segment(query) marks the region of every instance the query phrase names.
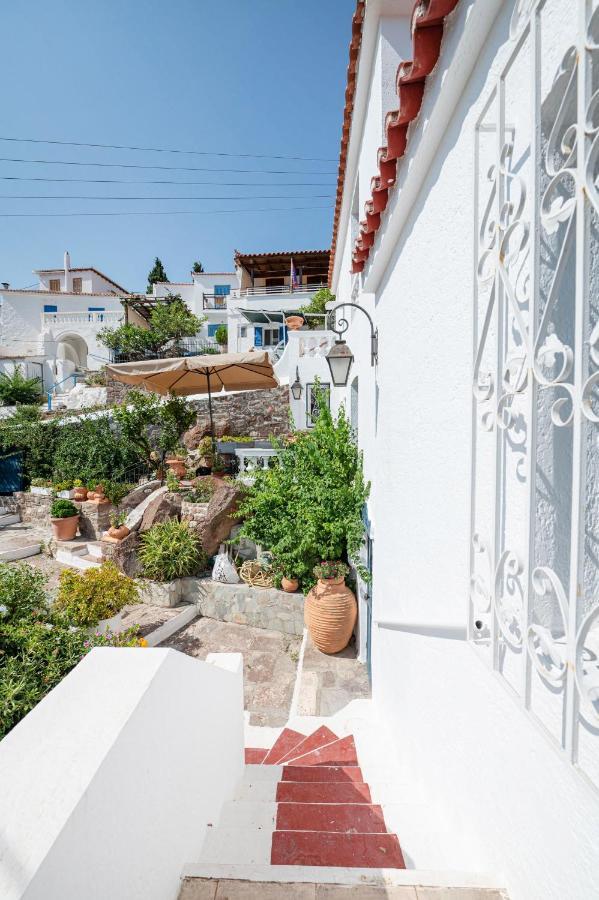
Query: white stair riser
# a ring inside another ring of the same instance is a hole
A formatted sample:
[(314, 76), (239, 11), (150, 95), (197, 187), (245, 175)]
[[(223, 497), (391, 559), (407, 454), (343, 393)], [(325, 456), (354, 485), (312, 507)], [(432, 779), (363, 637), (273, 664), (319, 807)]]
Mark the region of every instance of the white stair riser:
[(265, 828), (274, 830), (277, 810), (277, 804), (273, 801), (262, 802), (258, 801), (234, 801), (224, 805), (219, 822), (219, 828), (240, 827), (251, 829), (260, 829)]
[(88, 554), (100, 560), (104, 560), (104, 552), (103, 548), (100, 543), (94, 542), (89, 542), (87, 546), (87, 550)]
[(56, 560), (61, 563), (68, 566), (79, 569), (84, 570), (95, 567), (99, 567), (99, 563), (94, 562), (86, 559), (82, 559), (80, 554), (64, 550), (58, 550), (56, 554)]
[(13, 548), (6, 550), (0, 550), (0, 562), (5, 562), (18, 560), (39, 554), (41, 551), (41, 544), (34, 544), (19, 548)]
[(238, 864), (266, 865), (270, 863), (272, 840), (273, 827), (253, 830), (245, 827), (222, 827), (209, 830), (201, 852), (199, 863), (226, 863), (233, 860)]
[(2, 527), (13, 524), (20, 523), (21, 519), (20, 515), (12, 513), (6, 513), (1, 515), (0, 516), (0, 527)]

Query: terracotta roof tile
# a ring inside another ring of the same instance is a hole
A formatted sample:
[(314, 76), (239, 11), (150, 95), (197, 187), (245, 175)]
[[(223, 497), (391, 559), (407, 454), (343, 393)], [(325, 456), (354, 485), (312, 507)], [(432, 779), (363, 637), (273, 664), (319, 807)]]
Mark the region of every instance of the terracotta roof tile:
[[(408, 126), (419, 116), (426, 80), (438, 62), (446, 17), (455, 9), (460, 0), (417, 0), (412, 11), (412, 60), (400, 63), (397, 71), (396, 85), (399, 107), (387, 114), (385, 122), (386, 144), (378, 150), (377, 159), (379, 174), (371, 180), (371, 197), (365, 202), (365, 217), (360, 224), (360, 233), (357, 237), (352, 255), (352, 274), (362, 271), (374, 241), (374, 235), (381, 223), (381, 215), (387, 206), (389, 194), (396, 182), (398, 161), (404, 156), (408, 142)], [(355, 52), (350, 49), (350, 67), (345, 110), (329, 274), (329, 283), (332, 277), (345, 173), (345, 168), (356, 78)], [(363, 0), (359, 0), (352, 24), (352, 48), (356, 37), (355, 29), (363, 24), (364, 8)]]

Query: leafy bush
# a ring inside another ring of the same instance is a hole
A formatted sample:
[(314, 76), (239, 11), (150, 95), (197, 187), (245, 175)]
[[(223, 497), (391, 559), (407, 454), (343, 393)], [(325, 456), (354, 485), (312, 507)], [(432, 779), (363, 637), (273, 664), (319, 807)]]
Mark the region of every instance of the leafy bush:
[(131, 482), (122, 482), (109, 479), (103, 479), (102, 484), (104, 488), (104, 492), (107, 499), (114, 505), (118, 505), (137, 485)]
[(176, 475), (173, 471), (169, 469), (166, 474), (166, 486), (169, 492), (176, 493), (180, 492), (180, 484), (179, 480)]
[(197, 537), (187, 523), (171, 519), (155, 525), (142, 535), (139, 553), (143, 575), (150, 579), (163, 582), (170, 581), (176, 578), (195, 575), (204, 570), (208, 558), (202, 549)]
[(118, 613), (124, 606), (139, 602), (138, 588), (133, 580), (119, 571), (114, 563), (106, 562), (101, 567), (88, 569), (81, 574), (75, 571), (66, 569), (61, 572), (57, 597), (54, 606), (57, 611), (63, 614), (71, 624), (81, 626), (95, 626), (101, 620), (110, 618)]
[(52, 483), (51, 479), (41, 478), (31, 478), (31, 486), (36, 487), (45, 487), (49, 488), (52, 487)]
[(21, 366), (16, 365), (11, 374), (0, 373), (0, 403), (3, 405), (13, 406), (19, 404), (33, 404), (41, 399), (42, 383), (38, 377), (30, 378), (26, 378), (23, 374)]
[(313, 567), (322, 560), (357, 560), (364, 532), (362, 510), (369, 493), (369, 486), (364, 483), (361, 456), (354, 441), (351, 426), (342, 408), (335, 420), (327, 405), (319, 400), (320, 412), (313, 429), (307, 433), (296, 433), (293, 441), (279, 448), (278, 463), (271, 468), (257, 471), (255, 478), (240, 506), (240, 513), (246, 518), (239, 535), (250, 539), (272, 552), (275, 568), (298, 577), (305, 589), (313, 583)]
[(299, 311), (305, 315), (306, 322), (311, 329), (321, 329), (324, 327), (322, 315), (310, 317), (309, 313), (326, 313), (326, 304), (335, 301), (335, 295), (331, 292), (329, 288), (322, 288), (313, 295), (309, 304), (303, 306)]
[(87, 484), (122, 479), (127, 471), (141, 465), (144, 460), (136, 444), (106, 417), (94, 419), (82, 419), (75, 423), (64, 425), (58, 429), (52, 469), (63, 478), (80, 478)]
[(214, 337), (216, 341), (219, 345), (226, 345), (228, 341), (228, 330), (226, 325), (219, 325), (215, 331)]
[(67, 479), (63, 479), (65, 480), (55, 481), (53, 485), (54, 490), (58, 492), (63, 491), (71, 490), (73, 486), (73, 480)]
[(210, 501), (214, 493), (215, 489), (214, 484), (210, 478), (203, 478), (197, 481), (193, 489), (185, 495), (185, 500), (192, 503), (206, 503)]
[(322, 560), (319, 564), (315, 566), (313, 571), (316, 578), (325, 580), (332, 579), (336, 579), (347, 576), (350, 570), (346, 563), (335, 560), (330, 560), (326, 561)]
[(98, 340), (111, 350), (142, 358), (149, 353), (161, 353), (169, 348), (173, 350), (173, 355), (177, 354), (179, 345), (184, 337), (192, 337), (199, 332), (206, 318), (194, 316), (179, 295), (175, 295), (156, 303), (150, 313), (148, 328), (126, 324), (113, 329), (105, 328), (98, 333)]
[(69, 499), (57, 499), (52, 504), (50, 513), (52, 518), (67, 518), (80, 514), (78, 509)]
[(24, 563), (12, 564), (0, 563), (0, 622), (13, 624), (24, 619), (35, 619), (42, 618), (47, 614), (48, 608), (45, 587), (46, 580), (43, 573)]
[(89, 386), (106, 386), (106, 376), (105, 367), (102, 367), (100, 370), (93, 372), (88, 373), (85, 378), (85, 384)]

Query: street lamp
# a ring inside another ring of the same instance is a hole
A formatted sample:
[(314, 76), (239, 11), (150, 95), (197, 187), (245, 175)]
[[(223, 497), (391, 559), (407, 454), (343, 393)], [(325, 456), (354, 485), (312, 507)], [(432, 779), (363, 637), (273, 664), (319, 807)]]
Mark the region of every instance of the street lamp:
[(335, 313), (338, 309), (346, 307), (356, 308), (366, 315), (370, 324), (371, 336), (371, 366), (375, 366), (378, 359), (378, 329), (375, 329), (372, 319), (366, 310), (357, 304), (348, 302), (338, 304), (330, 310), (329, 328), (339, 336), (327, 354), (326, 358), (331, 373), (333, 384), (340, 387), (347, 386), (350, 371), (354, 357), (352, 352), (342, 336), (349, 329), (349, 322), (344, 318), (339, 318), (338, 327), (335, 327)]
[(301, 398), (303, 388), (299, 376), (299, 370), (296, 365), (296, 376), (295, 380), (290, 389), (293, 397), (296, 400), (300, 400)]

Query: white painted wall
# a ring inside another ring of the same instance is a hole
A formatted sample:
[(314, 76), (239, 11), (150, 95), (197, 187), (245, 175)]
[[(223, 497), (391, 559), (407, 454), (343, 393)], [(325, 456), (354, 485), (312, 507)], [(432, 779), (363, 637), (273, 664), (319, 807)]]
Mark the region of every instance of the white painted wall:
[(230, 799), (243, 769), (243, 692), (241, 655), (222, 654), (223, 669), (169, 649), (95, 649), (52, 691), (0, 742), (0, 896), (5, 900), (108, 900), (176, 900), (182, 864), (198, 855), (208, 826), (217, 821), (222, 804)]
[[(455, 869), (487, 870), (507, 886), (512, 900), (591, 900), (597, 896), (596, 874), (599, 869), (599, 795), (582, 774), (563, 759), (510, 694), (505, 682), (478, 659), (476, 650), (467, 643), (427, 634), (426, 624), (451, 623), (465, 630), (468, 613), (468, 582), (472, 344), (474, 189), (473, 154), (474, 126), (492, 81), (511, 49), (508, 27), (515, 2), (461, 3), (445, 36), (443, 62), (428, 86), (419, 123), (411, 131), (409, 155), (400, 167), (401, 193), (395, 190), (364, 275), (358, 301), (374, 316), (381, 336), (377, 374), (369, 365), (368, 325), (360, 313), (354, 314), (347, 338), (357, 359), (349, 379), (359, 378), (359, 442), (365, 453), (366, 474), (374, 482), (369, 507), (375, 541), (373, 595), (375, 619), (422, 624), (417, 635), (393, 628), (373, 628), (373, 697), (394, 738), (389, 753), (400, 775), (417, 785), (430, 818), (430, 842), (410, 864), (422, 869), (434, 864), (439, 841)], [(543, 38), (546, 55), (558, 51), (571, 25), (571, 3), (549, 0)], [(344, 213), (333, 288), (338, 300), (350, 300), (352, 283), (349, 273), (351, 238)], [(528, 84), (520, 78), (520, 98), (511, 84), (507, 96), (517, 123), (526, 121)], [(585, 767), (592, 772), (599, 764), (598, 737), (585, 734)], [(367, 118), (373, 139), (362, 139), (363, 118), (354, 121), (351, 140), (371, 149), (378, 117)], [(440, 89), (453, 83), (449, 76), (466, 79), (454, 109), (452, 96)], [(435, 132), (434, 115), (437, 99), (449, 121)], [(349, 166), (345, 204), (350, 205), (356, 171)], [(359, 166), (370, 178), (373, 161), (370, 150)], [(336, 400), (350, 406), (349, 390), (336, 392)]]
[(288, 332), (288, 342), (283, 355), (274, 367), (275, 375), (281, 384), (292, 384), (295, 380), (297, 371), (303, 388), (301, 399), (295, 400), (290, 392), (290, 405), (295, 427), (301, 430), (308, 428), (306, 416), (308, 385), (319, 380), (322, 385), (331, 384), (330, 372), (326, 359), (326, 354), (334, 341), (334, 335), (328, 331), (306, 330)]

